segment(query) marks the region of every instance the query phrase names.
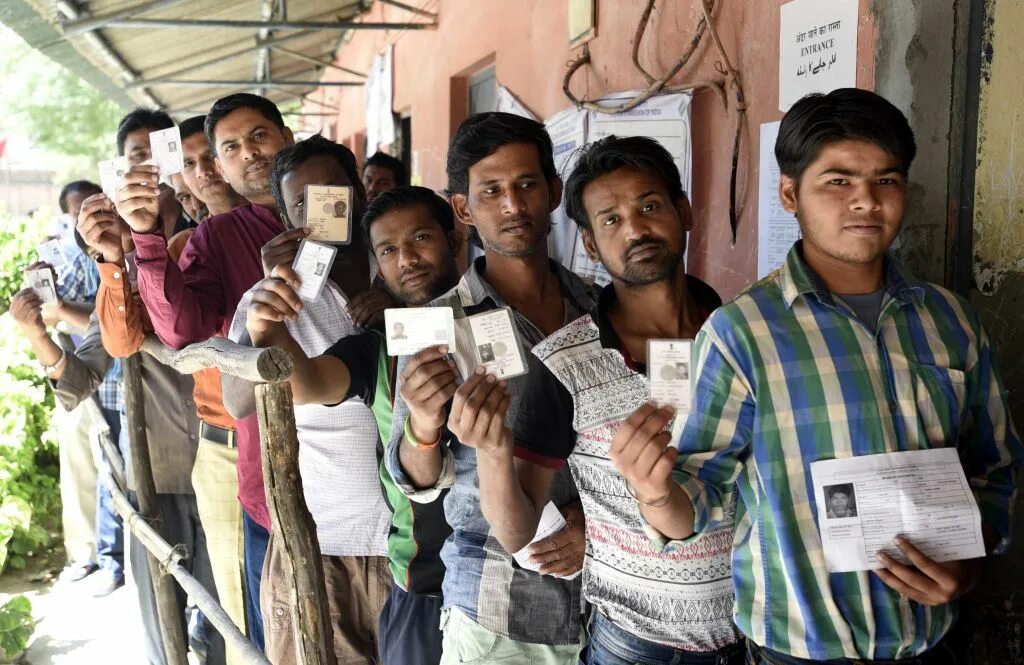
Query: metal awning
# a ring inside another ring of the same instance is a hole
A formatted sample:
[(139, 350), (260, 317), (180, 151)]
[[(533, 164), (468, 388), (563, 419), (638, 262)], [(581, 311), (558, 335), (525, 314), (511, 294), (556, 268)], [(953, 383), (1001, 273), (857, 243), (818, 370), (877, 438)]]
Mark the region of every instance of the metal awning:
[[(419, 29), (436, 27), (436, 15), (395, 0), (377, 0), (407, 9), (408, 21), (386, 23), (362, 21), (373, 0), (249, 0), (233, 1), (199, 0), (4, 0), (0, 5), (0, 21), (13, 29), (33, 47), (85, 79), (122, 107), (158, 106), (180, 117), (205, 112), (213, 101), (232, 92), (253, 91), (279, 104), (299, 100), (320, 86), (362, 86), (366, 73), (334, 63), (336, 49), (355, 29)], [(329, 68), (340, 71), (330, 82), (320, 82), (324, 71)]]

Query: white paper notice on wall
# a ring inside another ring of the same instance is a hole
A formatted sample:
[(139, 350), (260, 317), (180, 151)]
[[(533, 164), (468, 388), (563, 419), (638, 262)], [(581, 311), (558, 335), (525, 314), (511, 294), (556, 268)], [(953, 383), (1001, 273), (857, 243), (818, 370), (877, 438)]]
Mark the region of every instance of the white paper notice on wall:
[(856, 87), (858, 9), (860, 0), (792, 0), (780, 8), (779, 109), (784, 112), (803, 96), (815, 92), (827, 92), (839, 88)]
[(514, 114), (534, 120), (539, 120), (508, 88), (502, 85), (498, 85), (497, 89), (495, 107), (496, 111)]
[(780, 121), (761, 124), (760, 131), (759, 190), (758, 211), (758, 261), (757, 274), (758, 280), (783, 265), (791, 247), (800, 236), (799, 225), (794, 215), (783, 208), (779, 195), (780, 170), (773, 151), (779, 130)]

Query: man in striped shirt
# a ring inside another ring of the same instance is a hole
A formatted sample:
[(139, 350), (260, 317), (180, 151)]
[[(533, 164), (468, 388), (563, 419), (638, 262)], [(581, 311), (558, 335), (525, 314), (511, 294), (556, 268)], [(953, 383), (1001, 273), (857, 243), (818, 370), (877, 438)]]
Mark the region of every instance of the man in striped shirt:
[(714, 527), (737, 494), (733, 567), (737, 625), (747, 635), (751, 663), (777, 665), (898, 661), (925, 665), (956, 662), (944, 639), (957, 615), (957, 598), (971, 589), (980, 575), (982, 559), (935, 563), (903, 538), (895, 543), (913, 565), (903, 565), (885, 555), (880, 571), (828, 573), (817, 524), (810, 464), (818, 460), (956, 446), (978, 504), (989, 554), (1006, 550), (1016, 475), (1024, 454), (1012, 426), (990, 341), (969, 304), (946, 290), (911, 278), (887, 251), (900, 228), (906, 204), (906, 178), (916, 147), (907, 119), (891, 103), (868, 91), (845, 89), (801, 99), (783, 119), (775, 149), (781, 171), (780, 196), (786, 209), (796, 214), (804, 237), (791, 251), (784, 266), (711, 315), (695, 341), (696, 392), (691, 412), (676, 449), (665, 451), (659, 435), (669, 415), (646, 406), (628, 419), (634, 462), (622, 471), (637, 492), (648, 525), (662, 534), (665, 547)]

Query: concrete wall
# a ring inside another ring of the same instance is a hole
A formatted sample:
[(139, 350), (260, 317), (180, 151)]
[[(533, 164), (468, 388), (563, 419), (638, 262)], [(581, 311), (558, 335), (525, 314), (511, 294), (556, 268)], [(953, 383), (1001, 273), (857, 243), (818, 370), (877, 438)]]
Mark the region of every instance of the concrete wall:
[[(437, 30), (395, 32), (359, 31), (337, 51), (338, 63), (365, 72), (375, 54), (388, 43), (394, 43), (394, 111), (411, 115), (414, 159), (424, 186), (443, 189), (446, 150), (450, 135), (466, 114), (464, 78), (493, 62), (499, 83), (509, 88), (537, 116), (545, 119), (571, 105), (561, 90), (566, 65), (577, 53), (568, 51), (566, 2), (562, 0), (448, 0), (424, 3), (426, 8), (440, 12)], [(752, 281), (756, 273), (757, 168), (759, 124), (781, 118), (778, 108), (778, 28), (780, 0), (718, 0), (715, 25), (734, 66), (742, 73), (748, 107), (739, 163), (739, 231), (736, 246), (732, 246), (728, 219), (730, 166), (736, 113), (724, 109), (713, 92), (698, 92), (693, 105), (693, 201), (696, 218), (689, 259), (690, 268), (729, 298)], [(598, 35), (591, 43), (592, 64), (579, 71), (573, 82), (574, 93), (596, 99), (604, 94), (643, 87), (643, 79), (630, 62), (631, 43), (645, 0), (598, 0)], [(657, 3), (640, 51), (640, 61), (655, 76), (669, 69), (689, 41), (699, 18), (699, 2), (675, 0)], [(349, 144), (361, 156), (366, 103), (362, 88), (321, 88), (313, 98), (340, 106), (337, 118), (327, 118), (336, 139), (359, 139)], [(858, 86), (871, 88), (874, 82), (874, 44), (876, 31), (868, 0), (862, 0), (859, 45)], [(714, 77), (716, 56), (706, 36), (691, 62), (671, 83), (677, 84)], [(364, 20), (409, 20), (409, 13), (377, 2)], [(325, 76), (332, 80), (346, 80), (346, 74), (334, 70)]]

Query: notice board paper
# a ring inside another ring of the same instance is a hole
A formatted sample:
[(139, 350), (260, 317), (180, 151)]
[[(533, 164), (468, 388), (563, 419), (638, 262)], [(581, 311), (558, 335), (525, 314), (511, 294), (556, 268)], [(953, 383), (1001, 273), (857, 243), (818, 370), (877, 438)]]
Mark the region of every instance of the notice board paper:
[(795, 216), (784, 209), (779, 196), (780, 171), (775, 157), (774, 148), (779, 129), (780, 122), (761, 124), (760, 131), (759, 197), (758, 206), (758, 261), (757, 278), (760, 279), (782, 266), (791, 247), (800, 237), (799, 225)]
[(857, 52), (858, 0), (793, 0), (780, 8), (779, 109), (784, 112), (803, 96), (815, 92), (827, 92), (839, 88), (856, 86)]

